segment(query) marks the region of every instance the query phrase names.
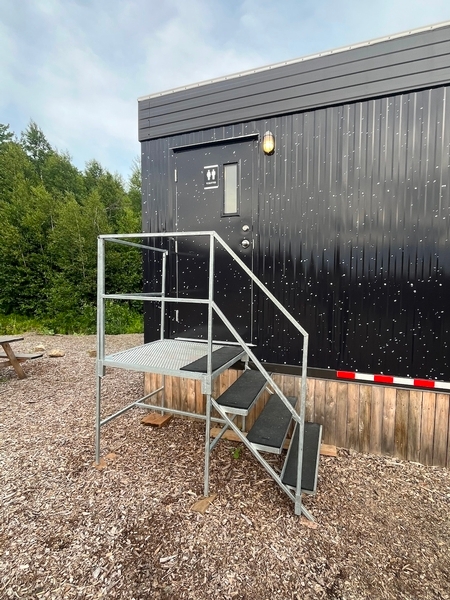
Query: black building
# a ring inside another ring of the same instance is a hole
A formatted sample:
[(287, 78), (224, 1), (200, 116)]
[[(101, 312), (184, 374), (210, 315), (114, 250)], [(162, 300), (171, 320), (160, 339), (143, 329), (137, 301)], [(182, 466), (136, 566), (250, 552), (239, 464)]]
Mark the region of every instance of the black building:
[[(312, 374), (328, 377), (342, 371), (450, 381), (450, 22), (407, 33), (142, 98), (139, 102), (139, 138), (142, 144), (143, 232), (216, 230), (311, 335), (308, 363)], [(237, 320), (241, 332), (258, 346), (261, 357), (276, 369), (294, 373), (299, 359), (292, 330), (263, 304), (260, 295), (224, 264), (219, 267), (215, 284), (225, 307)], [(172, 264), (172, 287), (175, 294), (194, 288), (201, 294), (205, 261), (197, 248), (197, 265), (192, 268), (192, 249), (185, 245)], [(202, 314), (181, 308), (168, 314), (172, 335), (202, 336)], [(275, 149), (266, 155), (261, 146), (266, 131), (273, 133)], [(153, 332), (149, 314), (145, 334), (150, 340)]]

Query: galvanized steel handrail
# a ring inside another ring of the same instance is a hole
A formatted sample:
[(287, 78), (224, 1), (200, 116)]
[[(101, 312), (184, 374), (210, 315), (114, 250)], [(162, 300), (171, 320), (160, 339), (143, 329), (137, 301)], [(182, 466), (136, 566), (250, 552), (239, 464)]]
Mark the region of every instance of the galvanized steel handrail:
[[(211, 270), (213, 271), (214, 256), (213, 239), (216, 240), (266, 296), (289, 321), (303, 336), (301, 388), (301, 397), (306, 394), (307, 355), (308, 349), (308, 334), (305, 330), (258, 278), (254, 274), (241, 259), (221, 237), (214, 231), (205, 231), (201, 232), (173, 232), (126, 234), (108, 234), (99, 236), (101, 239), (139, 248), (163, 253), (165, 258), (169, 251), (136, 243), (127, 242), (122, 238), (135, 239), (140, 239), (186, 237), (193, 237), (206, 236), (210, 238), (210, 267), (209, 280), (211, 284), (213, 277)], [(168, 303), (178, 303), (209, 304), (213, 300), (210, 288), (208, 299), (171, 298), (166, 296), (164, 288), (163, 291), (150, 296), (146, 294), (108, 294), (102, 293), (102, 299), (124, 299), (143, 300)], [(236, 330), (232, 331), (232, 325), (225, 317), (215, 303), (214, 309), (235, 338), (244, 348), (254, 363), (263, 374), (265, 370), (247, 344), (237, 334)], [(300, 420), (302, 415), (296, 412), (271, 377), (270, 382), (281, 399), (296, 421)], [(163, 265), (162, 287), (165, 288), (165, 265)], [(161, 340), (164, 334), (161, 330)], [(210, 367), (206, 372), (211, 373)], [(208, 368), (211, 363), (208, 359)]]
[(252, 448), (250, 443), (240, 435), (236, 426), (228, 421), (227, 417), (214, 400), (214, 406), (219, 412), (223, 418), (227, 419), (227, 423), (239, 436), (245, 444), (278, 484), (295, 502), (295, 513), (299, 515), (303, 512), (308, 519), (314, 520), (311, 514), (302, 506), (301, 497), (301, 483), (303, 456), (305, 409), (306, 399), (306, 387), (308, 340), (308, 334), (284, 307), (243, 262), (239, 257), (215, 231), (214, 237), (252, 280), (295, 327), (303, 335), (302, 369), (299, 413), (292, 407), (284, 393), (279, 388), (249, 347), (215, 303), (213, 301), (213, 308), (232, 334), (245, 350), (247, 354), (272, 387), (289, 411), (299, 427), (299, 437), (297, 463), (296, 491), (294, 498), (278, 476)]
[[(239, 257), (219, 235), (214, 231), (213, 236), (238, 264), (251, 279), (264, 293), (291, 323), (303, 336), (302, 370), (302, 384), (303, 386), (303, 379), (305, 383), (305, 395), (306, 393), (307, 357), (309, 335), (304, 329), (285, 308), (244, 263)], [(245, 347), (246, 351), (254, 356), (247, 344), (242, 339), (242, 343)], [(292, 408), (289, 402), (282, 397), (283, 400), (288, 409), (292, 412)], [(256, 361), (255, 364), (261, 363), (254, 357)]]
[(226, 326), (246, 352), (249, 357), (271, 386), (273, 390), (280, 398), (291, 413), (293, 418), (297, 423), (299, 420), (299, 416), (293, 407), (287, 400), (284, 394), (256, 356), (251, 349), (219, 308), (215, 302), (213, 302), (213, 309), (221, 319)]
[[(104, 325), (103, 302), (107, 299), (122, 299), (161, 302), (160, 339), (164, 340), (164, 303), (188, 303), (208, 305), (207, 376), (207, 395), (210, 401), (206, 403), (206, 417), (207, 429), (211, 420), (211, 402), (232, 429), (239, 435), (258, 460), (294, 502), (296, 514), (304, 513), (309, 519), (313, 518), (301, 504), (301, 482), (306, 392), (308, 333), (294, 318), (221, 237), (214, 231), (202, 231), (198, 232), (174, 232), (127, 234), (109, 234), (98, 236), (98, 305), (99, 309), (97, 317), (98, 345), (99, 366), (104, 359)], [(280, 478), (244, 437), (217, 404), (211, 395), (212, 363), (212, 322), (213, 312), (215, 312), (258, 369), (289, 411), (299, 427), (299, 438), (296, 491), (294, 496), (282, 482)], [(252, 281), (303, 336), (301, 388), (300, 393), (300, 405), (298, 413), (247, 344), (218, 306), (214, 300), (214, 268), (215, 240), (221, 246), (249, 277)], [(171, 298), (166, 296), (166, 286), (167, 250), (127, 241), (129, 239), (196, 237), (208, 236), (210, 241), (209, 252), (209, 268), (208, 299)], [(162, 252), (162, 279), (161, 292), (134, 294), (106, 294), (104, 284), (105, 267), (104, 240), (149, 251)], [(211, 451), (208, 432), (206, 442), (205, 465), (205, 494), (208, 494), (209, 478), (209, 455)], [(134, 405), (144, 406), (139, 401), (118, 412), (116, 416)], [(99, 401), (97, 407), (97, 426), (100, 426)], [(99, 379), (103, 373), (98, 372)]]

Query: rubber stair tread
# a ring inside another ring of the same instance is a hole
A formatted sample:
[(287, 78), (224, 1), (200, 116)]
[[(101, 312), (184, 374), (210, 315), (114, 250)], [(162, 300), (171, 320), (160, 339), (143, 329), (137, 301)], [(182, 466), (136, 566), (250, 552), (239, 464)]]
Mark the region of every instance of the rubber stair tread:
[[(315, 493), (317, 485), (317, 470), (320, 452), (321, 432), (322, 426), (316, 423), (305, 422), (304, 427), (304, 437), (302, 467), (302, 475), (301, 486), (303, 491), (311, 493)], [(282, 482), (289, 487), (295, 488), (297, 481), (298, 447), (299, 436), (298, 431), (298, 427), (296, 427), (289, 450), (286, 463), (282, 477)]]
[[(212, 352), (212, 371), (215, 371), (233, 359), (239, 360), (240, 355), (242, 355), (243, 351), (241, 347), (232, 346), (226, 346)], [(207, 373), (207, 354), (205, 356), (181, 368), (183, 370), (194, 372)]]
[(218, 404), (225, 408), (233, 409), (248, 410), (265, 386), (266, 380), (264, 376), (258, 371), (247, 370), (216, 400)]
[[(269, 452), (280, 452), (287, 434), (292, 417), (291, 413), (279, 396), (274, 394), (270, 396), (268, 401), (248, 433), (247, 440)], [(290, 403), (294, 408), (297, 400), (295, 397), (286, 397)]]

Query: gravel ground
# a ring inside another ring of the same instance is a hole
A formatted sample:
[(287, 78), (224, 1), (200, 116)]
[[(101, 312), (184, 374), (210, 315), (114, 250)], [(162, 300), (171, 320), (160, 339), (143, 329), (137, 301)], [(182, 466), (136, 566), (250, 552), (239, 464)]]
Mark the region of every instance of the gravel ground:
[[(292, 504), (245, 449), (235, 453), (236, 443), (222, 441), (212, 455), (211, 490), (218, 494), (203, 516), (191, 507), (202, 496), (204, 425), (183, 419), (173, 419), (167, 428), (155, 429), (140, 424), (144, 412), (134, 409), (105, 427), (101, 438), (105, 468), (94, 468), (95, 359), (90, 355), (96, 344), (93, 336), (40, 336), (29, 334), (13, 348), (32, 351), (39, 343), (47, 350), (44, 358), (24, 363), (28, 378), (19, 381), (11, 367), (0, 370), (0, 598), (37, 598), (186, 599), (286, 600), (291, 599), (450, 599), (450, 483), (449, 470), (340, 450), (337, 458), (321, 457), (317, 496), (305, 498), (305, 504), (318, 521), (316, 529), (294, 515)], [(109, 369), (104, 381), (105, 415), (142, 395), (143, 377), (138, 373)], [(111, 336), (107, 341), (110, 351), (141, 344), (141, 336)], [(56, 347), (66, 352), (64, 358), (49, 358), (46, 353)], [(281, 467), (280, 458), (274, 457), (271, 464)]]

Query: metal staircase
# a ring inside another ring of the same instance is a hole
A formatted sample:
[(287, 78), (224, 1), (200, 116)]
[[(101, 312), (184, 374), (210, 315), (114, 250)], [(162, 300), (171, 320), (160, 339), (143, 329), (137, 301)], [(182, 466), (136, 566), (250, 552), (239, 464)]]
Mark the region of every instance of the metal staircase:
[[(96, 461), (100, 460), (100, 441), (101, 428), (113, 419), (134, 407), (156, 410), (205, 420), (205, 446), (204, 495), (209, 495), (209, 475), (211, 455), (214, 448), (228, 429), (233, 431), (295, 505), (295, 513), (314, 520), (311, 514), (302, 504), (302, 493), (314, 494), (316, 490), (322, 427), (315, 423), (305, 423), (306, 382), (308, 334), (222, 239), (214, 232), (109, 235), (100, 236), (98, 242), (97, 376), (96, 431)], [(217, 248), (227, 253), (302, 336), (301, 361), (302, 372), (299, 398), (286, 396), (256, 356), (253, 347), (246, 343), (214, 299), (214, 272), (215, 252)], [(101, 414), (102, 382), (108, 366), (200, 380), (206, 399), (205, 415), (168, 408), (165, 403), (151, 404), (151, 398), (159, 393), (164, 394), (164, 376), (162, 386), (104, 419)], [(149, 245), (151, 238), (173, 239), (178, 237), (206, 238), (209, 242), (208, 297), (196, 299), (172, 297), (166, 291), (168, 250)], [(105, 355), (105, 303), (109, 300), (139, 300), (158, 303), (161, 308), (160, 338), (144, 345), (109, 355)], [(161, 259), (161, 290), (153, 293), (123, 294), (107, 294), (105, 288), (105, 246), (107, 242), (138, 248), (146, 252), (156, 252)], [(208, 314), (208, 333), (205, 342), (165, 338), (165, 307), (170, 303), (205, 304)], [(219, 375), (240, 361), (244, 362), (244, 373), (218, 398), (213, 395), (214, 381)], [(247, 434), (236, 426), (236, 417), (245, 418), (257, 400), (266, 389), (270, 394), (268, 402)], [(276, 472), (264, 457), (266, 453), (282, 454), (292, 422), (294, 430), (281, 474)], [(220, 319), (235, 340), (231, 345), (213, 341), (213, 317)], [(218, 436), (211, 440), (211, 422), (218, 422), (223, 426)], [(146, 240), (146, 244), (133, 242), (132, 239)], [(212, 410), (216, 411), (218, 417), (212, 416)]]

